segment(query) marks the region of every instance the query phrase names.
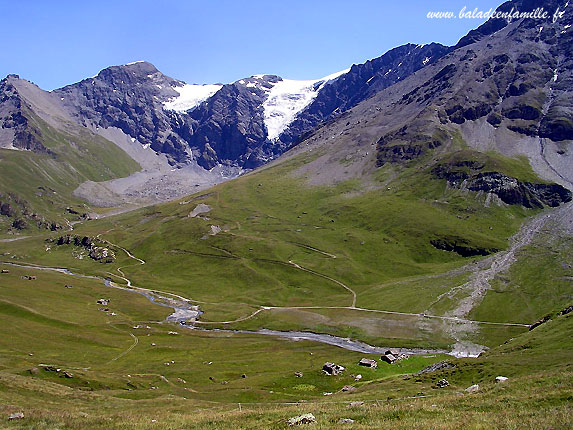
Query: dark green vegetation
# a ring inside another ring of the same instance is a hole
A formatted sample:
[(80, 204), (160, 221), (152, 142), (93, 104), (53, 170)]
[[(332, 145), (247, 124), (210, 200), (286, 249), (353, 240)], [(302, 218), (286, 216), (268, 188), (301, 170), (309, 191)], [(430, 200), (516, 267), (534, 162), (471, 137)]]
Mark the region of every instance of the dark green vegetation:
[(86, 130), (74, 127), (68, 132), (53, 128), (28, 109), (24, 108), (30, 125), (48, 151), (44, 152), (20, 151), (0, 149), (0, 203), (2, 210), (0, 217), (0, 234), (4, 235), (8, 230), (19, 231), (24, 230), (23, 234), (34, 233), (38, 230), (53, 230), (67, 228), (67, 220), (76, 220), (91, 210), (82, 200), (73, 197), (72, 193), (80, 183), (89, 180), (98, 182), (126, 176), (138, 170), (138, 164), (114, 144)]

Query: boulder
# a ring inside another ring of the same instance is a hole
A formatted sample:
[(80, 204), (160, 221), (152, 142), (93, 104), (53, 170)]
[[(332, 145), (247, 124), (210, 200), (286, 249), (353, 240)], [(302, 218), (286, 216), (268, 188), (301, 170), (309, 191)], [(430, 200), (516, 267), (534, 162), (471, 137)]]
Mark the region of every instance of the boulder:
[(345, 370), (345, 367), (336, 364), (331, 362), (326, 362), (323, 366), (322, 370), (325, 374), (335, 376), (339, 375), (339, 374)]
[(301, 372), (296, 372), (294, 373), (295, 377), (299, 378), (303, 377), (303, 373)]
[(338, 422), (340, 424), (351, 424), (355, 422), (353, 419), (347, 418), (340, 418)]
[(300, 425), (316, 423), (316, 419), (314, 415), (312, 413), (309, 413), (298, 416), (289, 418), (286, 423), (290, 426), (293, 426)]
[(497, 383), (501, 383), (505, 382), (510, 378), (502, 376), (498, 376), (495, 378), (495, 382)]
[(6, 274), (10, 273), (9, 270), (5, 269), (2, 269), (1, 272), (2, 274)]
[(97, 300), (97, 304), (104, 305), (102, 306), (107, 306), (109, 304), (110, 300), (108, 299), (102, 299), (104, 298)]
[(352, 392), (356, 391), (356, 388), (354, 387), (349, 385), (345, 385), (342, 389), (342, 392)]
[(480, 388), (478, 384), (474, 384), (465, 389), (465, 392), (470, 393), (476, 393), (478, 392)]
[(377, 361), (375, 360), (364, 358), (362, 358), (359, 362), (358, 364), (361, 366), (371, 367), (372, 368), (377, 368)]
[(362, 375), (361, 374), (357, 374), (359, 375), (356, 375), (354, 379), (356, 380), (354, 381), (360, 381), (362, 379)]
[(8, 418), (10, 420), (22, 419), (24, 418), (24, 414), (22, 412), (19, 412), (11, 414)]
[(189, 213), (188, 217), (193, 218), (194, 218), (201, 214), (210, 212), (211, 211), (211, 207), (205, 204), (201, 203), (194, 208), (192, 212)]

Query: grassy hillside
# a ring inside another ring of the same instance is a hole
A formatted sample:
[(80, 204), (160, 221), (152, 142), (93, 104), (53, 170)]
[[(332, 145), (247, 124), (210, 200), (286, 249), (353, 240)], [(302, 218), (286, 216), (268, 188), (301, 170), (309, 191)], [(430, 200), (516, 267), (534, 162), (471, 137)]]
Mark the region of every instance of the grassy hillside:
[(5, 233), (15, 219), (23, 219), (33, 232), (37, 219), (30, 216), (33, 212), (48, 221), (64, 224), (66, 218), (77, 219), (78, 217), (66, 212), (66, 207), (71, 207), (81, 214), (89, 210), (82, 200), (73, 197), (72, 192), (81, 183), (87, 180), (102, 181), (127, 176), (139, 169), (139, 165), (117, 146), (103, 138), (74, 126), (70, 132), (56, 130), (27, 109), (23, 108), (39, 138), (50, 153), (37, 153), (26, 151), (0, 150), (0, 200), (11, 205), (15, 214), (11, 216), (0, 216), (0, 232)]
[[(152, 304), (140, 294), (105, 287), (100, 280), (73, 277), (59, 273), (1, 265), (11, 273), (0, 275), (0, 315), (3, 333), (0, 344), (0, 416), (22, 411), (25, 419), (2, 422), (7, 428), (50, 429), (286, 428), (285, 419), (311, 411), (317, 418), (316, 428), (336, 428), (341, 417), (354, 419), (353, 428), (539, 428), (539, 423), (561, 429), (571, 425), (571, 362), (570, 345), (571, 315), (559, 316), (555, 312), (570, 304), (568, 272), (570, 243), (549, 226), (533, 242), (516, 253), (516, 263), (492, 280), (492, 290), (467, 314), (473, 328), (464, 339), (492, 348), (478, 359), (457, 359), (434, 352), (370, 370), (357, 364), (364, 354), (310, 341), (295, 342), (251, 333), (193, 330), (163, 322), (171, 310)], [(432, 246), (434, 238), (455, 237), (474, 249), (504, 249), (526, 218), (540, 212), (516, 205), (486, 204), (486, 196), (450, 187), (422, 162), (380, 168), (372, 181), (349, 181), (330, 186), (311, 186), (294, 173), (314, 156), (305, 154), (178, 201), (76, 225), (74, 234), (96, 237), (116, 252), (117, 260), (107, 264), (85, 258), (78, 247), (45, 241), (61, 235), (60, 231), (2, 244), (2, 261), (35, 263), (113, 279), (117, 283), (180, 294), (198, 304), (203, 312), (197, 328), (305, 330), (359, 339), (377, 345), (448, 348), (458, 340), (455, 321), (443, 319), (468, 293), (458, 288), (486, 263), (483, 256), (466, 257)], [(521, 179), (536, 180), (527, 163), (490, 154), (463, 153), (459, 157), (471, 157)], [(554, 319), (529, 332), (526, 327), (489, 324), (511, 322), (530, 323), (551, 312)], [(341, 377), (325, 376), (320, 369), (327, 360), (348, 367)], [(454, 367), (417, 376), (407, 376), (443, 359)], [(511, 378), (504, 385), (493, 383), (498, 374)], [(480, 392), (469, 395), (464, 389), (480, 383)], [(438, 390), (435, 383), (445, 377), (450, 386)], [(98, 298), (112, 299), (108, 306), (97, 305)], [(344, 385), (352, 385), (356, 391), (342, 392)], [(442, 163), (456, 163), (455, 155)], [(349, 407), (351, 401), (365, 402)]]
[[(286, 418), (310, 412), (318, 418), (316, 428), (338, 428), (339, 418), (355, 419), (352, 428), (376, 428), (388, 426), (395, 428), (477, 429), (488, 428), (568, 428), (572, 422), (571, 400), (572, 364), (570, 349), (562, 347), (568, 342), (573, 322), (573, 315), (554, 316), (552, 320), (475, 359), (453, 359), (434, 354), (423, 357), (414, 357), (394, 365), (382, 363), (374, 370), (358, 366), (357, 361), (365, 355), (311, 342), (289, 342), (263, 336), (197, 332), (179, 327), (177, 335), (167, 333), (175, 328), (161, 323), (167, 313), (165, 308), (150, 305), (142, 296), (105, 287), (100, 281), (78, 279), (62, 274), (3, 265), (10, 273), (2, 274), (0, 312), (3, 334), (0, 343), (0, 420), (2, 429), (161, 429), (184, 428), (229, 429), (287, 428)], [(343, 376), (324, 376), (319, 369), (326, 360), (348, 366)], [(407, 376), (444, 357), (452, 367), (418, 376)], [(100, 311), (96, 301), (100, 296), (110, 299), (109, 309), (117, 315)], [(445, 377), (451, 385), (442, 389), (435, 388), (437, 381)], [(7, 416), (22, 411), (25, 419), (8, 421)], [(474, 395), (463, 390), (474, 383), (481, 387)], [(494, 378), (500, 374), (510, 379), (502, 384), (494, 384)], [(353, 385), (357, 391), (347, 393), (340, 391), (344, 385)], [(364, 378), (357, 383), (352, 376), (359, 373)], [(25, 275), (35, 275), (35, 280), (21, 279)], [(132, 328), (140, 323), (150, 328)], [(296, 377), (293, 372), (303, 372), (303, 377)], [(63, 372), (73, 375), (66, 379)]]
[[(199, 302), (203, 313), (200, 323), (207, 328), (303, 330), (347, 336), (380, 345), (415, 346), (446, 348), (454, 342), (449, 326), (441, 320), (469, 293), (462, 291), (452, 297), (449, 293), (468, 280), (483, 257), (463, 257), (457, 253), (436, 248), (431, 241), (442, 239), (462, 241), (468, 248), (490, 252), (507, 248), (508, 238), (517, 231), (524, 219), (539, 212), (519, 205), (486, 204), (486, 195), (451, 187), (433, 174), (433, 166), (422, 160), (404, 166), (388, 165), (377, 171), (373, 182), (348, 181), (329, 186), (310, 186), (294, 172), (316, 156), (307, 153), (179, 201), (150, 207), (117, 217), (76, 225), (76, 234), (99, 235), (113, 244), (120, 245), (146, 262), (142, 265), (116, 246), (117, 262), (102, 265), (87, 259), (79, 260), (73, 246), (46, 246), (43, 237), (6, 245), (16, 259), (43, 264), (70, 267), (80, 272), (114, 277), (117, 282), (126, 282), (117, 275), (125, 276), (139, 287), (173, 292)], [(532, 323), (556, 306), (566, 306), (567, 298), (563, 293), (550, 302), (537, 300), (526, 313), (497, 312), (498, 305), (489, 293), (482, 307), (474, 309), (470, 319), (488, 322)], [(457, 151), (445, 152), (439, 161), (444, 164), (470, 159), (523, 180), (535, 181), (535, 175), (524, 159), (509, 159), (493, 153), (484, 154), (464, 149), (461, 145)], [(492, 347), (524, 331), (525, 327), (479, 324), (469, 340)], [(210, 210), (195, 217), (188, 216), (199, 205), (207, 205)], [(547, 290), (550, 295), (555, 289), (551, 285)]]

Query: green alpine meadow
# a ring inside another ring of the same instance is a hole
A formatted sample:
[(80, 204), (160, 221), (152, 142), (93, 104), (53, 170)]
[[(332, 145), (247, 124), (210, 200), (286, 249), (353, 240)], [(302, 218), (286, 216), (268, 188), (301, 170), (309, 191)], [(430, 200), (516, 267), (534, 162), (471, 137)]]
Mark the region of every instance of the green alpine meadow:
[[(267, 74), (218, 81), (251, 60), (253, 69), (273, 65), (282, 44), (309, 42), (291, 61), (303, 73), (327, 54), (345, 61), (347, 32), (332, 34), (341, 49), (321, 45), (327, 13), (344, 13), (352, 30), (367, 12), (350, 3), (337, 12), (333, 3), (278, 5), (247, 2), (242, 9), (220, 2), (171, 2), (165, 11), (144, 2), (136, 9), (121, 2), (95, 10), (91, 6), (29, 5), (36, 12), (24, 26), (39, 36), (39, 17), (58, 14), (70, 24), (32, 42), (44, 47), (49, 41), (64, 52), (73, 45), (101, 43), (83, 34), (64, 40), (89, 15), (84, 29), (101, 28), (102, 47), (100, 63), (140, 54), (183, 74), (193, 60), (196, 74), (213, 59), (212, 42), (225, 66), (204, 85), (167, 77), (147, 60), (106, 67), (94, 76), (45, 91), (25, 75), (48, 77), (59, 57), (44, 58), (45, 68), (28, 69), (21, 56), (32, 49), (27, 34), (14, 54), (0, 64), (0, 145), (0, 428), (29, 430), (338, 429), (564, 429), (573, 426), (573, 107), (571, 100), (573, 77), (573, 14), (568, 1), (509, 0), (485, 15), (487, 1), (466, 5), (465, 34), (445, 29), (457, 19), (440, 19), (437, 5), (411, 5), (424, 19), (400, 15), (401, 37), (414, 41), (426, 30), (427, 43), (394, 45), (382, 55), (312, 81)], [(366, 24), (352, 43), (387, 46), (392, 18), (381, 16), (376, 36)], [(138, 36), (149, 26), (151, 38), (174, 37), (170, 51), (119, 30), (127, 15), (141, 21)], [(270, 15), (276, 18), (276, 37), (248, 47), (244, 38), (266, 28)], [(233, 32), (227, 23), (214, 33), (202, 30), (213, 18), (251, 23)], [(182, 32), (193, 36), (196, 57), (178, 60)], [(76, 73), (88, 65), (84, 51), (77, 54)], [(300, 34), (278, 32), (300, 21)], [(8, 13), (21, 18), (24, 6), (10, 5)], [(453, 32), (454, 43), (438, 43), (447, 31)], [(9, 22), (3, 40), (16, 40)], [(250, 48), (268, 62), (252, 62)], [(61, 71), (76, 57), (62, 58)], [(420, 26), (408, 39), (407, 26)], [(372, 12), (383, 6), (368, 2)], [(23, 77), (11, 73), (21, 66)], [(186, 16), (195, 26), (182, 25)]]

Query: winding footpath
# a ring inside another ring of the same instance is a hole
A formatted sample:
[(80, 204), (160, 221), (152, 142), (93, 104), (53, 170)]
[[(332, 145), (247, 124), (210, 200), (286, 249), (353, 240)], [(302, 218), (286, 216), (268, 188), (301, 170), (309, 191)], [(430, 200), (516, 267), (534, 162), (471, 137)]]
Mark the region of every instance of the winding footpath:
[(288, 264), (298, 269), (312, 274), (323, 278), (335, 283), (343, 288), (349, 292), (352, 296), (352, 301), (351, 305), (346, 308), (352, 309), (356, 308), (357, 293), (349, 287), (343, 283), (333, 278), (328, 276), (303, 267), (289, 260)]
[(123, 333), (126, 333), (130, 335), (134, 341), (134, 343), (128, 348), (117, 356), (110, 360), (107, 364), (109, 364), (115, 361), (116, 361), (129, 353), (138, 345), (139, 341), (138, 337), (133, 334), (133, 333), (122, 330), (118, 328), (110, 322), (108, 322), (109, 325), (115, 329)]

